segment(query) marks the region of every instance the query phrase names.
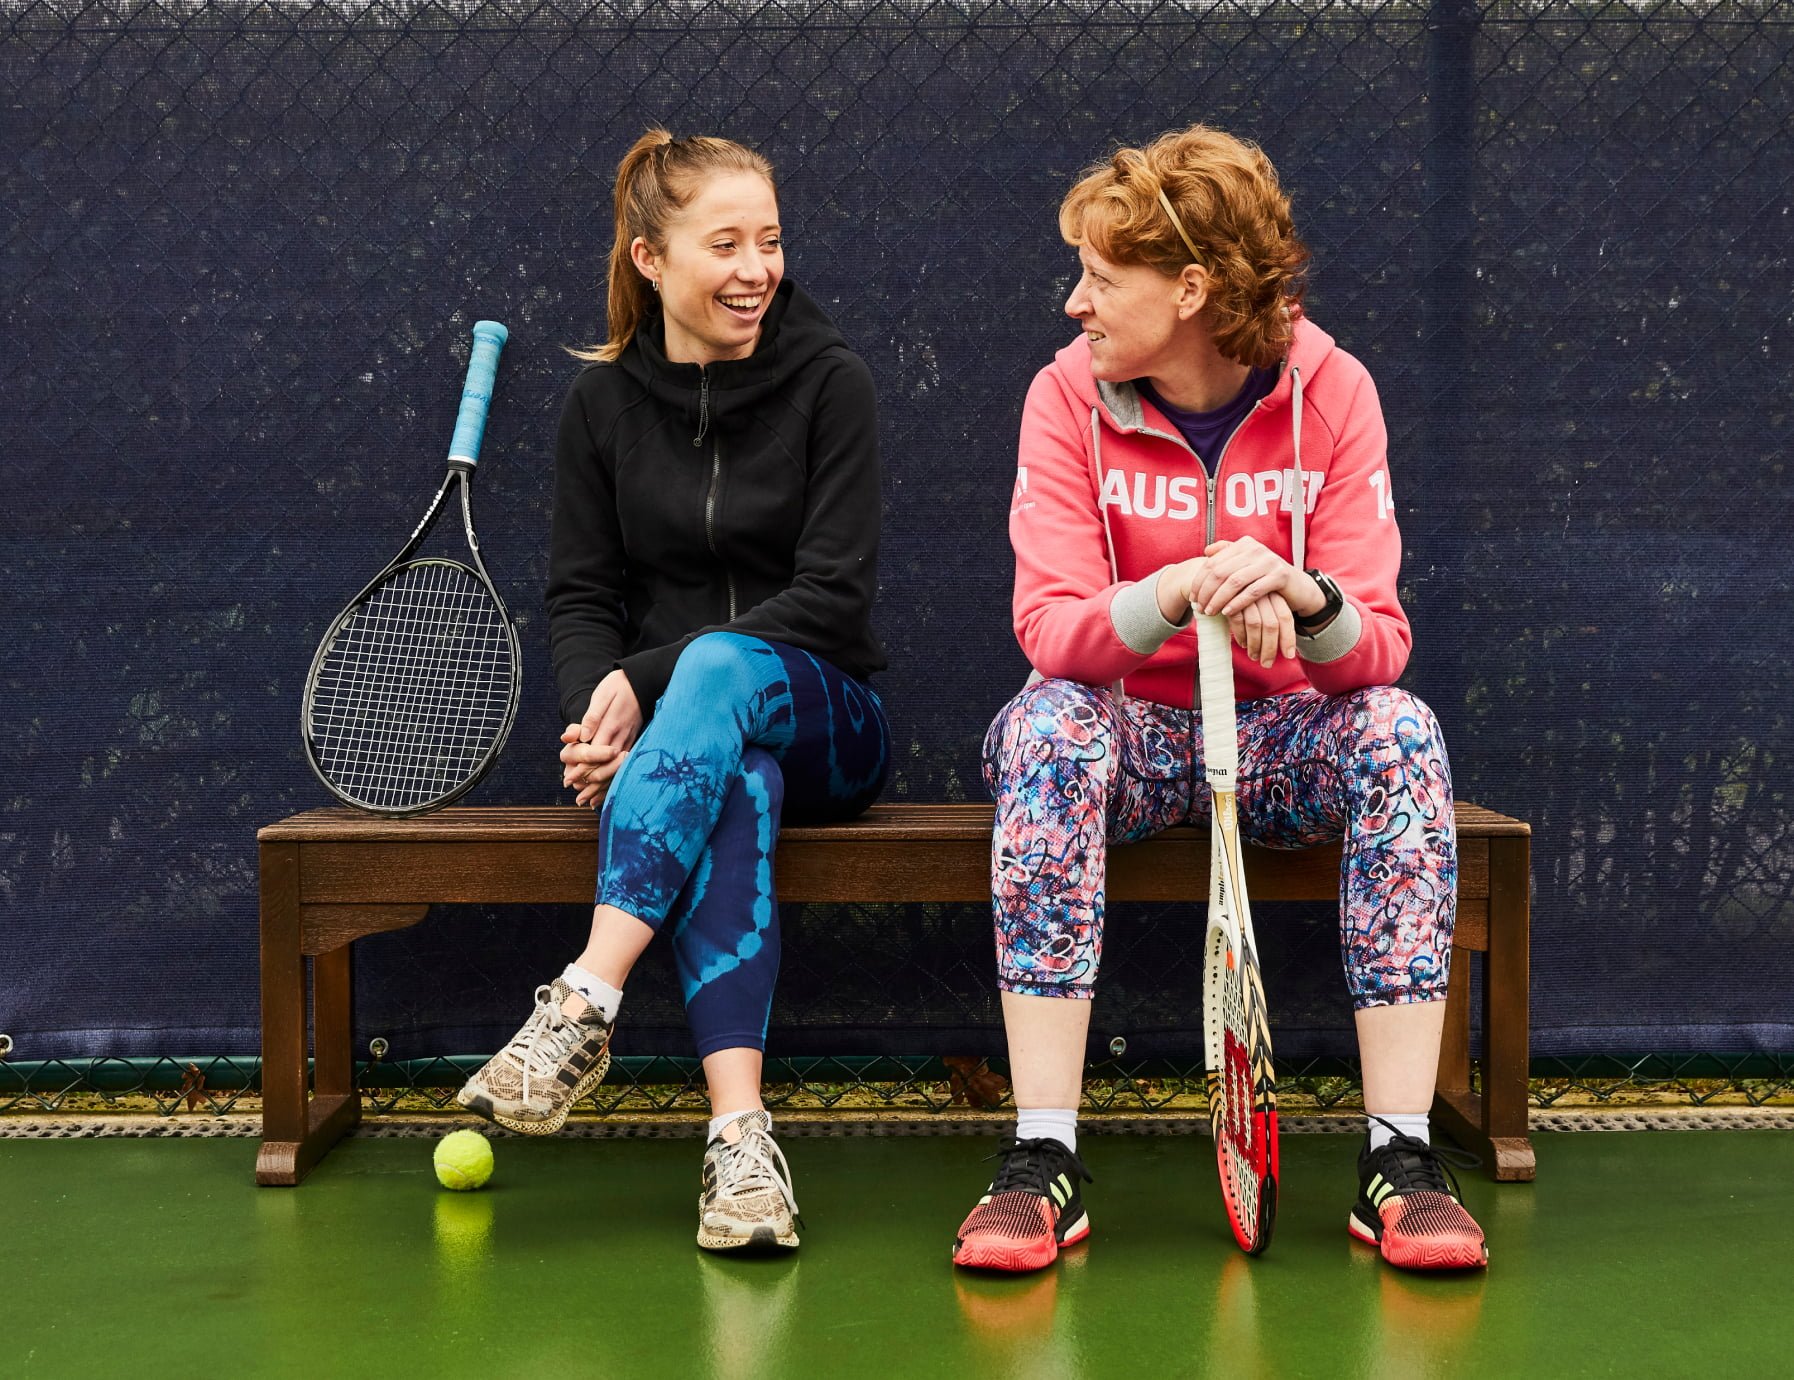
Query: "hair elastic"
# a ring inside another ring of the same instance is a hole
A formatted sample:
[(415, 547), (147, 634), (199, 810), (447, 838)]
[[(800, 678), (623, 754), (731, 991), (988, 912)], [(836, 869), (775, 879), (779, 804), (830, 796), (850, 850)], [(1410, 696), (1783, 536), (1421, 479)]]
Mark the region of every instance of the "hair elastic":
[(1207, 271), (1207, 267), (1192, 240), (1186, 231), (1171, 201), (1161, 186), (1156, 195), (1160, 203), (1187, 249), (1193, 262)]

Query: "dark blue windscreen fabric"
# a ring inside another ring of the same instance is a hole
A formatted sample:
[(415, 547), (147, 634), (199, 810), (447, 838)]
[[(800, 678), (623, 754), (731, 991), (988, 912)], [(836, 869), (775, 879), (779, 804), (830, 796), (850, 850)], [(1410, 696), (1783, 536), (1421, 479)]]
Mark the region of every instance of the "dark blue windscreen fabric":
[[(1073, 275), (1053, 211), (1079, 168), (1112, 147), (1202, 118), (1262, 142), (1283, 173), (1314, 256), (1311, 314), (1373, 371), (1387, 416), (1416, 652), (1405, 681), (1440, 714), (1462, 796), (1529, 819), (1535, 831), (1534, 1051), (1794, 1050), (1794, 803), (1788, 798), (1787, 557), (1794, 31), (1771, 5), (1554, 6), (998, 4), (606, 3), (571, 17), (533, 5), (44, 3), (0, 17), (0, 266), (7, 333), (0, 841), (0, 1023), (18, 1059), (256, 1050), (256, 827), (328, 799), (304, 767), (296, 730), (301, 681), (327, 617), (405, 538), (441, 472), (472, 321), (499, 318), (511, 328), (474, 500), (489, 564), (521, 626), (528, 696), (505, 757), (474, 803), (558, 800), (557, 724), (541, 614), (554, 417), (575, 365), (562, 348), (598, 338), (614, 164), (648, 121), (747, 140), (779, 166), (791, 270), (835, 317), (877, 377), (887, 478), (881, 626), (894, 666), (881, 681), (897, 738), (892, 800), (979, 800), (978, 742), (1026, 671), (1010, 631), (1006, 514), (1020, 404), (1031, 375), (1070, 334), (1059, 308)], [(771, 1053), (952, 1052), (999, 1048), (988, 916), (975, 907), (790, 907)], [(393, 1058), (493, 1048), (584, 930), (576, 908), (450, 912), (358, 946), (358, 1042), (384, 1035)], [(1097, 1022), (1143, 1052), (1195, 1057), (1201, 911), (1126, 907), (1112, 924)], [(1281, 1051), (1348, 1052), (1351, 1026), (1329, 914), (1261, 908)], [(669, 961), (656, 951), (631, 984), (624, 1052), (688, 1051)]]

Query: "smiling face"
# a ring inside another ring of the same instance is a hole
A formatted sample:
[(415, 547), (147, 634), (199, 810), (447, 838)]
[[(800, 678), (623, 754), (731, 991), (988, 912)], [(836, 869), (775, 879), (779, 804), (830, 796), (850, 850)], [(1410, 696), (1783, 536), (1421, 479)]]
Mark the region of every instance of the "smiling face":
[(758, 344), (762, 322), (784, 270), (776, 194), (767, 179), (753, 172), (729, 172), (706, 177), (684, 209), (668, 224), (664, 248), (658, 254), (640, 237), (631, 246), (633, 259), (645, 278), (658, 283), (669, 361), (702, 365), (750, 356)]
[(1082, 272), (1063, 308), (1083, 329), (1090, 348), (1093, 377), (1103, 382), (1118, 382), (1165, 375), (1179, 366), (1187, 352), (1182, 326), (1192, 315), (1185, 283), (1148, 265), (1113, 264), (1085, 243), (1077, 250)]

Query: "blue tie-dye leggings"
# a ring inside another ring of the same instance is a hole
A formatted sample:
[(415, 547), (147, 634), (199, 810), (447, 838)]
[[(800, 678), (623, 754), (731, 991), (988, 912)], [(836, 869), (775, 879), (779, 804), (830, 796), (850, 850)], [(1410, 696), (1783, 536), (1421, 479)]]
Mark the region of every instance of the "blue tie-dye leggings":
[(613, 781), (602, 806), (597, 903), (616, 906), (659, 931), (670, 918), (675, 957), (699, 1057), (728, 1048), (763, 1048), (781, 950), (772, 858), (781, 821), (824, 822), (849, 818), (867, 809), (883, 786), (889, 759), (889, 729), (881, 703), (871, 688), (806, 652), (732, 632), (701, 635), (685, 648), (656, 711)]
[[(1457, 850), (1450, 769), (1438, 726), (1429, 708), (1403, 689), (1372, 687), (1333, 697), (1307, 691), (1239, 703), (1239, 818), (1244, 839), (1268, 848), (1299, 849), (1342, 839), (1340, 938), (1348, 987), (1356, 1008), (1434, 1001), (1445, 997), (1456, 908)], [(1210, 815), (1198, 715), (1061, 679), (1032, 684), (1000, 711), (984, 745), (984, 777), (996, 800), (992, 866), (1000, 989), (1021, 994), (1088, 998), (1093, 995), (1103, 939), (1107, 845), (1138, 840), (1185, 820), (1206, 822)]]

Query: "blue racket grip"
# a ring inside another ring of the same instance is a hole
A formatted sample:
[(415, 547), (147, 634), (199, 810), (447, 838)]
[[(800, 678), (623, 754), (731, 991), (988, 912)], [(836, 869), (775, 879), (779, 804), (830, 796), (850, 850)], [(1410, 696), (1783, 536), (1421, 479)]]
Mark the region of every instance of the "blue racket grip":
[(499, 355), (509, 335), (506, 326), (494, 321), (482, 320), (473, 326), (474, 341), (449, 453), (449, 464), (463, 465), (470, 469), (477, 464), (495, 381)]

